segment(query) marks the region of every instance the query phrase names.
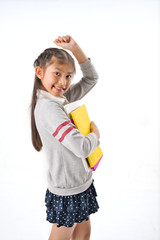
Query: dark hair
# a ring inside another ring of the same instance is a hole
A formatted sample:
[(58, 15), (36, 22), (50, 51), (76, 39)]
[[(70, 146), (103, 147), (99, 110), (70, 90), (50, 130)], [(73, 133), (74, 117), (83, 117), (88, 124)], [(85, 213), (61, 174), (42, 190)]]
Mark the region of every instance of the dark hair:
[[(53, 63), (52, 57), (56, 57), (56, 58), (60, 64), (71, 63), (74, 69), (74, 73), (76, 71), (75, 67), (75, 63), (74, 60), (70, 54), (66, 51), (62, 49), (56, 48), (48, 48), (42, 52), (34, 62), (33, 66), (35, 67), (40, 66), (44, 68)], [(37, 151), (40, 151), (42, 148), (42, 142), (36, 126), (34, 114), (34, 110), (36, 105), (37, 100), (37, 96), (36, 94), (38, 89), (43, 89), (43, 86), (40, 79), (35, 74), (33, 90), (32, 95), (31, 106), (30, 104), (31, 110), (31, 131), (32, 143), (34, 147)]]

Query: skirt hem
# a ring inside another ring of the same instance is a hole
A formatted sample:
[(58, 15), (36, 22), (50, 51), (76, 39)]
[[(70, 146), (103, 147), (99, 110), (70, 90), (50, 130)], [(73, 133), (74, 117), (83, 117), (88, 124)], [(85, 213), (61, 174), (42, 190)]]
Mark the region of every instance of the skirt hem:
[(47, 219), (46, 220), (51, 223), (54, 224), (56, 223), (58, 228), (62, 226), (69, 227), (73, 227), (74, 223), (82, 223), (84, 221), (88, 221), (89, 220), (89, 216), (92, 214), (96, 213), (98, 210), (97, 208), (97, 210), (91, 213), (85, 218), (81, 220), (73, 222), (71, 225), (65, 224), (60, 224), (55, 221), (54, 221)]

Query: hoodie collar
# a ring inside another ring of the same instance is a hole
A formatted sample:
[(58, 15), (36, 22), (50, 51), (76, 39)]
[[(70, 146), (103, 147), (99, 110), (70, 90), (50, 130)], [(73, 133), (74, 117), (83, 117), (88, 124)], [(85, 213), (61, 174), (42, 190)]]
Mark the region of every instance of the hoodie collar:
[(65, 105), (69, 102), (68, 101), (64, 96), (62, 97), (58, 97), (54, 96), (48, 92), (44, 90), (40, 89), (38, 89), (37, 91), (37, 95), (36, 93), (38, 99), (45, 98), (46, 98), (53, 101), (60, 103), (61, 105)]

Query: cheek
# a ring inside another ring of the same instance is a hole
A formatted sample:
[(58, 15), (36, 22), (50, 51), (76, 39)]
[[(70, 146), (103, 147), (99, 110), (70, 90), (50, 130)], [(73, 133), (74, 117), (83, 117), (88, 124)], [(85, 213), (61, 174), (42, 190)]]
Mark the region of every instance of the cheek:
[(67, 83), (67, 88), (69, 88), (71, 84), (71, 80), (70, 79)]
[(48, 74), (48, 76), (46, 73), (44, 80), (44, 84), (49, 86), (50, 85), (54, 83), (55, 81), (56, 83), (56, 80), (53, 76)]

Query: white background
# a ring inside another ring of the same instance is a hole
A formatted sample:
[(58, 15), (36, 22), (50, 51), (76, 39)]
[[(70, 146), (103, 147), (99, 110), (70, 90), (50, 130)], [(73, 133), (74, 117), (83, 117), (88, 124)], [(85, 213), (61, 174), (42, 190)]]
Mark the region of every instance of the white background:
[[(159, 26), (159, 0), (135, 0), (131, 1), (99, 0), (84, 0), (76, 1), (70, 0), (4, 1), (0, 0), (0, 7), (0, 147), (0, 240), (48, 240), (51, 224), (46, 221), (44, 198), (46, 189), (45, 168), (45, 160), (43, 154), (35, 151), (31, 142), (29, 106), (31, 101), (34, 75), (33, 62), (45, 48), (56, 46), (51, 42), (58, 36), (69, 34), (77, 41), (84, 51), (92, 60), (99, 74), (99, 82), (91, 92), (82, 100), (86, 103), (91, 120), (95, 121), (101, 131), (101, 146), (104, 156), (94, 176), (100, 208), (98, 213), (92, 215), (92, 233), (91, 240), (160, 240), (160, 167), (159, 160), (160, 152), (159, 147), (160, 143), (159, 118), (160, 99), (159, 84)], [(77, 73), (73, 82), (78, 81), (81, 77), (81, 73), (77, 63)]]

